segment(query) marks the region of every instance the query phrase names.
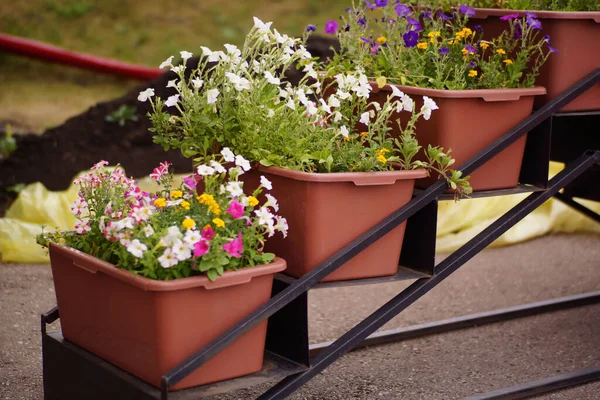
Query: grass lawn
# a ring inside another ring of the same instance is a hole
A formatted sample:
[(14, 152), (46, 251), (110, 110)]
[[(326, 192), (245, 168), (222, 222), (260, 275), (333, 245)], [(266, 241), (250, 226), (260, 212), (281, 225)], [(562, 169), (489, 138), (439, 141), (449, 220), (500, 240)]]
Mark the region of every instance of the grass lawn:
[[(348, 0), (321, 1), (317, 0), (258, 0), (233, 2), (210, 0), (180, 0), (176, 2), (161, 0), (27, 0), (0, 2), (0, 32), (21, 36), (50, 43), (72, 50), (149, 66), (158, 66), (164, 59), (184, 49), (198, 54), (200, 45), (216, 48), (225, 43), (241, 45), (245, 35), (252, 26), (252, 15), (266, 21), (274, 21), (273, 27), (290, 35), (300, 35), (308, 23), (316, 23), (322, 35), (325, 21), (337, 18), (352, 1)], [(59, 124), (71, 116), (79, 114), (95, 103), (117, 97), (140, 83), (95, 73), (0, 53), (0, 129), (7, 123), (11, 124), (15, 132), (26, 131), (42, 132), (45, 128)]]

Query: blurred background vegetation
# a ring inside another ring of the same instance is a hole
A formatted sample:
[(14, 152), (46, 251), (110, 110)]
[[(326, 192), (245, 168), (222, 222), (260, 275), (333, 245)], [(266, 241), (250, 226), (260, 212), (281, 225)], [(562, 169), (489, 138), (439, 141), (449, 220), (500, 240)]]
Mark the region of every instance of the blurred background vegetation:
[[(201, 45), (215, 49), (226, 43), (242, 45), (244, 36), (253, 25), (252, 16), (256, 16), (265, 21), (274, 21), (273, 27), (286, 34), (300, 36), (308, 24), (316, 24), (320, 35), (327, 20), (337, 18), (351, 2), (350, 0), (248, 0), (244, 1), (206, 0), (2, 0), (0, 4), (0, 32), (42, 41), (75, 51), (156, 67), (169, 56), (185, 49), (199, 55)], [(60, 65), (37, 61), (0, 52), (0, 130), (9, 123), (15, 132), (40, 132), (84, 111), (95, 103), (118, 97), (141, 83), (137, 81), (122, 79)]]

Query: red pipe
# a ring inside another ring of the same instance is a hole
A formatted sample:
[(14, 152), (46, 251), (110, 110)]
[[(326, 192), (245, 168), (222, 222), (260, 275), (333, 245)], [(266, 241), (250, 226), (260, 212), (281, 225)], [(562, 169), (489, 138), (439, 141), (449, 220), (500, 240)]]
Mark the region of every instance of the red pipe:
[(72, 52), (61, 48), (37, 41), (0, 33), (0, 51), (10, 52), (42, 60), (65, 64), (77, 67), (130, 78), (142, 80), (148, 80), (157, 77), (165, 72), (158, 69), (141, 66), (86, 54)]

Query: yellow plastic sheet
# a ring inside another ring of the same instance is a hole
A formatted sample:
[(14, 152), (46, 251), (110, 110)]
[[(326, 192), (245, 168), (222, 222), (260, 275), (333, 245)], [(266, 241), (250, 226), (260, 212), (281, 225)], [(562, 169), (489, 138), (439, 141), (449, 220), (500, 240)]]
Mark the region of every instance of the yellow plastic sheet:
[[(72, 229), (76, 221), (69, 209), (71, 203), (76, 199), (77, 187), (73, 185), (66, 191), (58, 192), (49, 191), (40, 183), (34, 183), (25, 187), (7, 212), (5, 218), (0, 218), (0, 257), (3, 262), (26, 263), (48, 263), (47, 251), (35, 243), (35, 238), (42, 230), (42, 224), (49, 230), (60, 229)], [(447, 201), (439, 202), (437, 252), (449, 252), (457, 249), (527, 196), (527, 194), (464, 200), (459, 202)], [(600, 225), (556, 200), (551, 199), (526, 217), (490, 246), (496, 247), (508, 245), (528, 240), (552, 232), (571, 232), (580, 231), (600, 233)], [(153, 191), (157, 189), (157, 184), (148, 177), (137, 182), (144, 191)], [(579, 200), (582, 204), (600, 214), (600, 203), (589, 201)], [(551, 163), (551, 176), (563, 168), (561, 164)], [(176, 182), (183, 178), (178, 175)]]

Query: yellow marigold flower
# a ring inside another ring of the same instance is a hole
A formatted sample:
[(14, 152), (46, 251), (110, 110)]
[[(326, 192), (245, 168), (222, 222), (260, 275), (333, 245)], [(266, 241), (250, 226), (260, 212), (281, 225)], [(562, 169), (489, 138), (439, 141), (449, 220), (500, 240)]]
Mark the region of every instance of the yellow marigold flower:
[(454, 43), (454, 40), (450, 40), (447, 42), (451, 45), (455, 44)]
[(380, 155), (377, 156), (378, 161), (382, 163), (386, 163), (387, 161), (387, 160), (384, 156), (380, 154)]
[(183, 194), (181, 190), (173, 190), (170, 192), (171, 198), (175, 199), (180, 198), (184, 195)]
[(461, 51), (463, 54), (464, 55), (468, 54), (468, 50), (465, 48), (464, 47)]
[(209, 224), (207, 224), (203, 227), (203, 231), (205, 229), (211, 228), (213, 227)]
[(436, 38), (440, 36), (440, 32), (438, 31), (430, 31), (427, 36), (430, 38), (430, 42), (433, 43), (437, 42), (437, 40)]
[(469, 36), (473, 33), (471, 29), (466, 27), (464, 27), (461, 32), (464, 33), (465, 36)]
[(342, 139), (347, 142), (348, 141), (350, 141), (350, 137), (348, 136), (346, 136)]
[(382, 44), (386, 43), (387, 42), (387, 38), (383, 36), (381, 36), (376, 39), (376, 42), (381, 45)]
[(164, 198), (158, 198), (154, 200), (154, 206), (157, 207), (161, 208), (166, 206), (166, 199)]
[(203, 195), (197, 196), (197, 199), (199, 203), (209, 205), (215, 202), (214, 198), (212, 195), (204, 193)]
[(383, 155), (390, 152), (391, 151), (386, 148), (382, 148), (382, 149), (377, 150), (377, 154), (378, 156)]
[(253, 196), (250, 196), (246, 199), (248, 200), (248, 204), (253, 207), (259, 204), (259, 202), (257, 198)]
[(468, 74), (469, 77), (476, 77), (478, 74), (479, 73), (475, 70), (470, 70)]
[(497, 49), (496, 52), (498, 54), (504, 55), (506, 54), (505, 50), (501, 49)]
[(428, 45), (428, 43), (426, 42), (421, 42), (417, 44), (417, 48), (422, 49), (427, 49)]
[(455, 37), (456, 40), (458, 41), (464, 38), (464, 33), (460, 32), (457, 32), (456, 36)]
[(513, 64), (513, 61), (509, 59), (506, 59), (502, 61), (507, 65)]
[(210, 205), (210, 211), (215, 214), (218, 215), (220, 215), (222, 211), (217, 203), (215, 203)]
[(368, 136), (368, 132), (361, 132), (360, 135), (362, 138), (367, 138)]
[(182, 225), (185, 229), (193, 229), (196, 225), (195, 221), (189, 217), (187, 217), (183, 220)]
[(481, 42), (480, 45), (480, 47), (484, 49), (484, 50), (488, 48), (489, 46), (489, 44), (484, 42)]
[(183, 209), (188, 210), (190, 209), (190, 204), (189, 202), (184, 200), (184, 201), (181, 202), (180, 205)]
[(221, 219), (219, 218), (214, 218), (212, 221), (215, 225), (217, 228), (221, 228), (225, 226), (225, 222)]

